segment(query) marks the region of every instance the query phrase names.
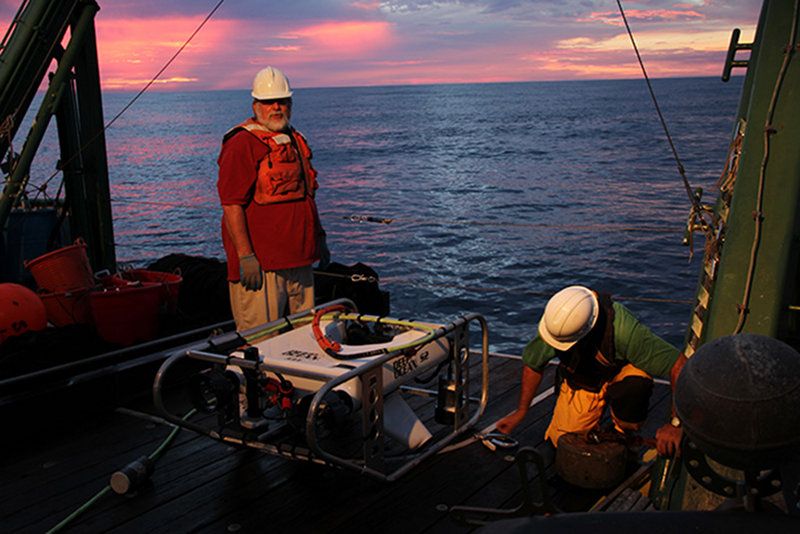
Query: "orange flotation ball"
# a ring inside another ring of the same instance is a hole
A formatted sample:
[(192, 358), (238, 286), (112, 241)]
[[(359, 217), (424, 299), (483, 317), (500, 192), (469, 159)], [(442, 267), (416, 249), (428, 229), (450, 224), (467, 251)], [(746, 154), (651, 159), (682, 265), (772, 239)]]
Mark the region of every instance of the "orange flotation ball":
[(2, 343), (9, 337), (20, 335), (27, 331), (43, 330), (47, 325), (46, 311), (43, 303), (36, 293), (24, 286), (12, 283), (0, 283), (0, 343)]

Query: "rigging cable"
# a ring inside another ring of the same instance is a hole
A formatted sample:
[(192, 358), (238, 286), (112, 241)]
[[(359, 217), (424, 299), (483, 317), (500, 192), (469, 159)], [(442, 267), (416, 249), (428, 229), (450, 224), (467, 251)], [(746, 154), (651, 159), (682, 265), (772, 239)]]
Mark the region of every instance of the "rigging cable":
[[(16, 108), (7, 116), (3, 120), (2, 127), (0, 127), (0, 139), (5, 135), (8, 139), (8, 147), (9, 177), (16, 164), (14, 154), (11, 134), (17, 119), (17, 115), (20, 111), (21, 103), (29, 101), (33, 98), (32, 94), (38, 90), (38, 84), (31, 83), (26, 89)], [(0, 45), (0, 49), (4, 49), (7, 45), (9, 39), (27, 6), (29, 1), (25, 0), (19, 8)], [(54, 50), (60, 43), (54, 40), (51, 44), (38, 69), (42, 71), (46, 70), (47, 66), (54, 58)], [(66, 34), (66, 30), (78, 4), (76, 1), (69, 9), (68, 15), (64, 18), (59, 29), (58, 34), (62, 36)], [(17, 194), (18, 196), (22, 194), (22, 190), (27, 182), (27, 177), (20, 190)], [(0, 156), (1, 161), (5, 153)], [(40, 36), (38, 40), (43, 40)], [(47, 180), (49, 182), (52, 177)]]
[(772, 123), (779, 93), (785, 77), (788, 66), (792, 58), (797, 37), (798, 12), (800, 8), (800, 0), (795, 0), (793, 20), (788, 43), (784, 48), (784, 59), (775, 84), (769, 106), (764, 131), (764, 151), (760, 168), (757, 197), (753, 215), (755, 226), (746, 282), (741, 304), (737, 306), (739, 315), (737, 325), (732, 333), (737, 334), (741, 332), (746, 318), (753, 281), (757, 252), (761, 237), (763, 193), (765, 182), (766, 167), (769, 159), (770, 141), (770, 136), (778, 132)]
[[(98, 132), (91, 138), (72, 156), (61, 165), (62, 169), (76, 158), (99, 136), (112, 126), (156, 81), (199, 32), (226, 0), (220, 0), (193, 32), (166, 63), (162, 67), (140, 91)], [(62, 171), (58, 168), (39, 188), (41, 192), (47, 185), (51, 181)]]
[[(382, 278), (381, 282), (392, 284), (447, 288), (474, 291), (479, 291), (505, 293), (511, 293), (551, 297), (555, 292), (553, 291), (540, 291), (499, 288), (472, 286), (463, 286), (451, 284), (444, 284), (428, 282), (422, 282), (406, 280), (399, 280), (394, 277)], [(628, 297), (615, 295), (613, 300), (620, 301), (655, 302), (660, 303), (690, 304), (694, 301), (683, 299), (671, 299), (644, 297)], [(315, 275), (324, 275), (329, 273), (315, 271)]]
[(343, 219), (358, 223), (367, 222), (372, 222), (386, 224), (391, 224), (392, 222), (467, 226), (471, 225), (482, 226), (496, 226), (524, 228), (565, 229), (588, 230), (623, 231), (666, 232), (684, 231), (671, 228), (642, 227), (626, 226), (616, 226), (597, 224), (564, 224), (542, 223), (517, 223), (482, 221), (463, 221), (428, 219), (390, 218), (378, 218), (367, 216), (343, 216), (320, 214), (321, 217)]
[[(500, 226), (514, 228), (568, 229), (581, 230), (647, 232), (684, 232), (683, 228), (632, 226), (619, 226), (600, 224), (565, 224), (543, 223), (519, 223), (480, 221), (465, 221), (434, 219), (421, 219), (377, 217), (362, 215), (353, 215), (345, 216), (321, 213), (320, 218), (341, 219), (351, 222), (358, 223), (370, 222), (388, 225), (394, 222), (410, 224), (432, 224), (462, 226)], [(184, 202), (177, 202), (121, 198), (111, 198), (115, 203), (145, 204), (175, 208), (207, 210), (219, 209), (219, 205), (205, 204), (192, 204)]]
[(640, 54), (620, 0), (616, 0), (621, 15), (641, 69), (649, 91), (672, 152), (675, 160), (685, 188), (694, 210), (699, 213), (703, 212), (700, 202), (688, 181), (683, 167), (661, 111)]
[[(446, 288), (457, 289), (469, 291), (478, 291), (504, 293), (510, 293), (550, 297), (555, 294), (555, 291), (544, 291), (524, 290), (492, 287), (466, 286), (407, 280), (400, 280), (396, 277), (389, 277), (381, 280), (382, 282), (391, 284)], [(318, 276), (350, 280), (349, 281), (354, 283), (363, 282), (373, 284), (377, 283), (380, 279), (370, 276), (365, 276), (361, 274), (348, 274), (332, 273), (315, 269), (313, 272), (315, 277), (320, 277)], [(614, 296), (614, 300), (625, 301), (690, 304), (694, 301), (682, 299), (669, 299), (650, 297), (636, 297)]]
[[(25, 0), (19, 8), (0, 45), (0, 50), (6, 47), (9, 39), (27, 6), (30, 0)], [(70, 8), (68, 14), (63, 20), (59, 29), (58, 34), (63, 36), (79, 2), (75, 2)], [(42, 70), (46, 68), (45, 63), (49, 63), (53, 59), (54, 55), (53, 50), (59, 45), (59, 41), (53, 41), (38, 69)], [(28, 101), (31, 97), (31, 93), (38, 91), (38, 84), (31, 84), (27, 89), (20, 102)], [(9, 131), (15, 120), (16, 116), (20, 109), (19, 104), (8, 117), (4, 118), (4, 123), (9, 125)], [(9, 136), (9, 144), (12, 142)]]

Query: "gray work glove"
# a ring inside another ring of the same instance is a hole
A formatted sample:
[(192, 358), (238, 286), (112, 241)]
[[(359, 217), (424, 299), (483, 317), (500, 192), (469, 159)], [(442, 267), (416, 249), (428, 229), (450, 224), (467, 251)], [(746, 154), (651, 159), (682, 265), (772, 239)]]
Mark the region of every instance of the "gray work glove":
[(254, 254), (249, 254), (239, 258), (240, 276), (240, 282), (246, 289), (255, 291), (260, 290), (263, 284), (263, 275), (261, 267), (257, 259)]

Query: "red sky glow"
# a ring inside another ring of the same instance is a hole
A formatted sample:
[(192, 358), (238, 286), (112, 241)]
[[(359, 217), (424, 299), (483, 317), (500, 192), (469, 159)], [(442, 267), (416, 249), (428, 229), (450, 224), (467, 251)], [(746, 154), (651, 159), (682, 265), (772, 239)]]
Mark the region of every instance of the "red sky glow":
[[(284, 69), (295, 87), (303, 87), (620, 78), (640, 77), (639, 68), (615, 1), (603, 0), (565, 1), (559, 0), (412, 0), (384, 2), (316, 0), (279, 4), (250, 0), (227, 0), (154, 84), (152, 90), (248, 89), (255, 72), (268, 64)], [(719, 76), (732, 29), (741, 28), (743, 43), (752, 38), (761, 5), (755, 0), (694, 0), (671, 3), (652, 0), (622, 3), (650, 77)], [(99, 1), (101, 9), (96, 16), (101, 81), (106, 91), (138, 91), (159, 71), (217, 4), (217, 0)], [(7, 29), (18, 8), (18, 1), (0, 0), (0, 24)]]

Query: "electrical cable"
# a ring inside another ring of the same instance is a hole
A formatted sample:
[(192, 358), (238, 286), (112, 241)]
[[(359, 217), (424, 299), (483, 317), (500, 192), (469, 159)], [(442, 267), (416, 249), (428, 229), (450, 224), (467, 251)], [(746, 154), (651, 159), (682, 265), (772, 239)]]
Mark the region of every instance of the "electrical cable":
[(773, 91), (768, 110), (764, 132), (764, 151), (760, 168), (756, 203), (753, 213), (755, 227), (743, 297), (741, 303), (738, 307), (738, 321), (732, 333), (737, 334), (742, 331), (746, 317), (753, 281), (758, 248), (760, 243), (763, 216), (762, 208), (767, 165), (770, 153), (770, 136), (777, 132), (772, 123), (779, 94), (795, 48), (797, 36), (798, 11), (800, 11), (800, 0), (795, 0), (793, 21), (788, 43), (784, 50), (785, 54)]

